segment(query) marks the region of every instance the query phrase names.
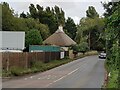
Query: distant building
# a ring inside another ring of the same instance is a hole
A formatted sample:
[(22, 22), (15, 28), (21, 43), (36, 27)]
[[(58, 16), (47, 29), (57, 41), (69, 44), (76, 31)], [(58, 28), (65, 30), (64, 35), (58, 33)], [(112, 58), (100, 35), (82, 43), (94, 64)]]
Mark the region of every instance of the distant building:
[[(60, 46), (62, 50), (63, 48), (64, 51), (60, 53), (60, 57), (61, 59), (64, 58), (65, 54), (65, 51), (68, 52), (69, 52), (68, 46), (74, 45), (77, 43), (71, 39), (68, 35), (64, 33), (63, 28), (62, 26), (59, 26), (58, 30), (44, 41), (43, 44), (53, 45)], [(68, 54), (69, 58), (71, 55), (68, 53), (69, 55)]]
[(22, 32), (18, 31), (20, 32), (16, 31), (0, 31), (0, 52), (22, 52), (22, 51), (25, 47), (25, 32)]
[(68, 35), (64, 33), (63, 28), (62, 26), (59, 26), (58, 30), (44, 41), (43, 43), (46, 44), (59, 46), (64, 47), (64, 46), (68, 46), (76, 44), (76, 42), (71, 39)]

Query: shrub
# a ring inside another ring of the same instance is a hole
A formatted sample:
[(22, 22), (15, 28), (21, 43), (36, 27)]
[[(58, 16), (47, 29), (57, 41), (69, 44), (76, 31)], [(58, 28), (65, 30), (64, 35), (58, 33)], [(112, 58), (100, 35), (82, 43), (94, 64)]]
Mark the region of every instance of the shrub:
[(19, 67), (11, 67), (10, 70), (11, 74), (15, 76), (18, 76), (23, 75), (24, 69)]

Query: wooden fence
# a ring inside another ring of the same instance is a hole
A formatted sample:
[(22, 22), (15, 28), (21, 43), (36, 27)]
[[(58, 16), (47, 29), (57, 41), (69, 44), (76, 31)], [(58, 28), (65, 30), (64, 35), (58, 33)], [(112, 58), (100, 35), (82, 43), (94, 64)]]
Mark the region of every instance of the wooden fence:
[[(36, 61), (48, 62), (52, 60), (59, 60), (60, 58), (60, 52), (35, 52), (29, 53), (31, 52), (17, 53), (13, 53), (7, 52), (9, 53), (2, 53), (2, 67), (4, 70), (8, 70), (12, 67), (15, 66), (25, 68), (29, 68), (31, 66), (31, 62)], [(65, 52), (65, 56), (68, 56), (68, 52)]]

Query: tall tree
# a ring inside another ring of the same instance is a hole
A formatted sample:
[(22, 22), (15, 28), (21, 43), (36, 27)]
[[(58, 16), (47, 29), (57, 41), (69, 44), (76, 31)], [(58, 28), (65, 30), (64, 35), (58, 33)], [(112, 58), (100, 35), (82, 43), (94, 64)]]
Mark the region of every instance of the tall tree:
[(27, 16), (23, 11), (20, 15), (21, 18), (27, 18)]
[(104, 8), (105, 12), (104, 11), (104, 16), (107, 17), (111, 15), (112, 15), (112, 13), (116, 10), (118, 5), (119, 5), (119, 2), (112, 2), (104, 3), (106, 2), (103, 3), (101, 2)]
[(2, 31), (2, 6), (0, 2), (0, 31)]
[(93, 6), (89, 6), (87, 11), (86, 12), (86, 16), (90, 18), (100, 17), (99, 16), (99, 14), (98, 14)]
[(78, 24), (77, 36), (76, 34), (76, 39), (78, 43), (85, 42), (86, 42), (86, 38), (88, 40), (89, 48), (90, 49), (98, 49), (96, 50), (101, 49), (101, 51), (103, 47), (104, 49), (105, 43), (103, 39), (104, 31), (104, 19), (103, 18), (99, 18), (97, 17), (93, 19), (89, 18), (82, 18), (79, 25)]
[(31, 5), (30, 3), (29, 10), (31, 17), (33, 17), (35, 19), (38, 17), (36, 8), (35, 7), (32, 3)]
[(66, 29), (68, 33), (69, 36), (74, 40), (76, 35), (77, 29), (76, 25), (75, 24), (73, 19), (69, 17), (68, 18), (66, 22), (65, 21), (65, 25), (64, 29)]
[(33, 17), (35, 19), (39, 19), (39, 22), (44, 24), (48, 25), (48, 26), (50, 30), (50, 32), (51, 34), (55, 32), (59, 25), (63, 25), (64, 27), (65, 21), (65, 15), (64, 11), (57, 6), (53, 7), (55, 8), (50, 9), (50, 7), (46, 7), (46, 9), (45, 9), (41, 6), (37, 4), (36, 7), (36, 9), (32, 3), (29, 7), (29, 9), (31, 17)]
[(65, 22), (65, 15), (64, 11), (57, 6), (54, 7), (55, 11), (54, 9), (55, 13), (55, 16), (57, 21), (58, 27), (60, 25), (64, 26)]
[[(88, 30), (88, 37), (89, 49), (97, 49), (93, 47), (94, 45), (95, 43), (96, 45), (96, 39), (97, 41), (100, 40), (100, 36), (99, 38), (100, 34), (101, 36), (100, 32), (103, 31), (104, 25), (104, 20), (101, 18), (99, 18), (99, 14), (98, 14), (93, 6), (89, 6), (88, 10), (86, 12), (86, 17), (87, 15), (86, 21), (87, 19), (87, 26), (88, 24), (87, 28), (88, 26), (87, 32)], [(103, 46), (105, 45), (100, 44)], [(98, 40), (97, 39), (98, 37)]]
[(10, 8), (8, 3), (4, 2), (0, 5), (2, 5), (2, 29), (3, 31), (7, 31), (10, 30), (11, 31), (13, 27), (14, 24), (13, 17), (14, 19), (13, 12)]

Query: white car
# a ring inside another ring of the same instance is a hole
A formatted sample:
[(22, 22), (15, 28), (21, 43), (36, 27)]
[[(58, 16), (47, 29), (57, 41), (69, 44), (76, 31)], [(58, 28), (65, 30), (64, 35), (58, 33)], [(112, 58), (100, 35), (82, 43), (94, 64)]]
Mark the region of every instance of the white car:
[(106, 53), (105, 52), (101, 52), (99, 55), (99, 58), (104, 59), (106, 59)]

